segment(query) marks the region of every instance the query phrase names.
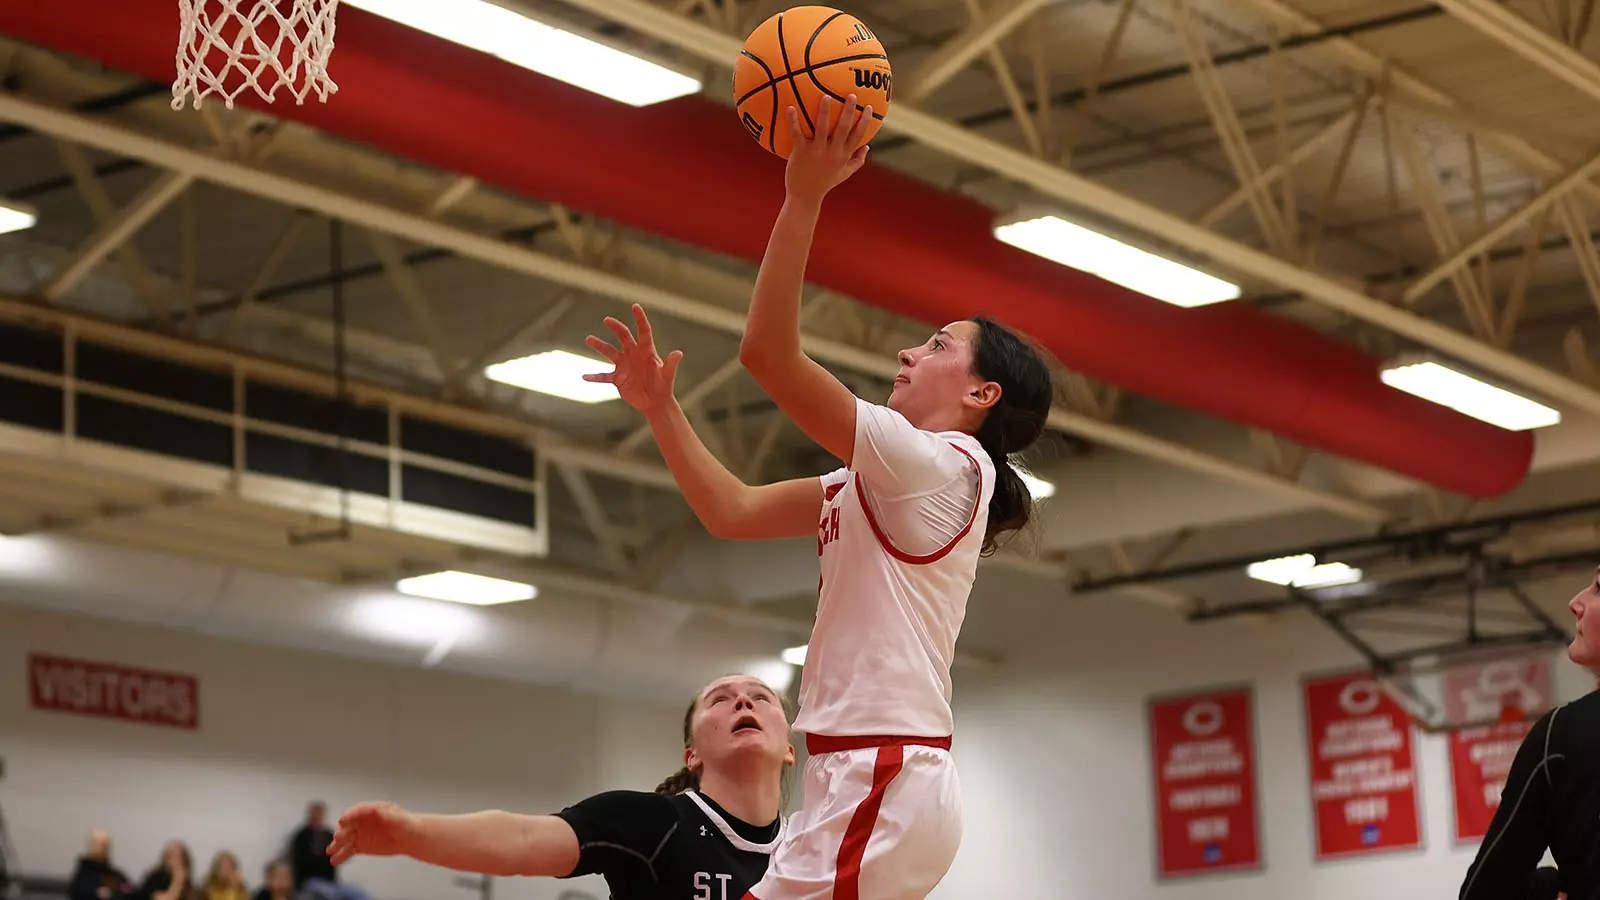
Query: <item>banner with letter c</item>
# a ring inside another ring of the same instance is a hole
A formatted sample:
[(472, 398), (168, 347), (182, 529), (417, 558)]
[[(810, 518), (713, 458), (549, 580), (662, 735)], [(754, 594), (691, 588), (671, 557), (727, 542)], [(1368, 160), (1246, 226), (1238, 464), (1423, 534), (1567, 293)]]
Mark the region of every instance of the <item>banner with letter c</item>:
[(192, 676), (40, 654), (30, 654), (28, 658), (30, 706), (34, 709), (195, 730), (199, 722), (198, 680)]
[(1315, 858), (1319, 860), (1421, 847), (1422, 841), (1412, 720), (1406, 711), (1363, 671), (1303, 680), (1303, 695), (1315, 824)]
[(1162, 878), (1259, 867), (1261, 862), (1256, 793), (1253, 705), (1249, 687), (1155, 698), (1148, 700), (1148, 721), (1152, 751), (1155, 800), (1158, 873)]

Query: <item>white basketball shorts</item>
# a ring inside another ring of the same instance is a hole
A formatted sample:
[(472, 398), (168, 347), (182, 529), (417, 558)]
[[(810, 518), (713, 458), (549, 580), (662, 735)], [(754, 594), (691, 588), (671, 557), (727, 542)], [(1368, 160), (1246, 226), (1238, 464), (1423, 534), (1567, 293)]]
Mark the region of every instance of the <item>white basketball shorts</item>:
[(954, 860), (962, 836), (963, 820), (959, 782), (948, 739), (807, 736), (808, 759), (803, 772), (803, 808), (792, 817), (763, 879), (748, 892), (745, 900), (923, 900), (943, 878)]

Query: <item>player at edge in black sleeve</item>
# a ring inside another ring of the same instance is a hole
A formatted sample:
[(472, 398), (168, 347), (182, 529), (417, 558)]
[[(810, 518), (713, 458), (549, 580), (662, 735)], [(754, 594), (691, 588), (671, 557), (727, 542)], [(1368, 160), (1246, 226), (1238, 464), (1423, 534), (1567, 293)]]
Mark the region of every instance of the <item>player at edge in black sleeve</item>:
[(739, 900), (762, 876), (782, 837), (781, 805), (785, 770), (796, 760), (781, 696), (757, 678), (736, 675), (715, 680), (695, 697), (684, 717), (684, 766), (651, 792), (618, 790), (595, 794), (552, 815), (521, 815), (495, 810), (455, 816), (412, 813), (390, 803), (362, 803), (344, 813), (328, 853), (336, 865), (355, 855), (401, 855), (448, 868), (494, 875), (570, 878), (597, 873), (605, 878), (614, 900)]
[[(1600, 900), (1600, 692), (1595, 692), (1553, 709), (1538, 719), (1522, 742), (1512, 764), (1495, 816), (1461, 885), (1459, 900), (1553, 900), (1559, 892), (1571, 900)], [(1567, 652), (1569, 660), (1591, 671), (1600, 670), (1600, 575), (1599, 571), (1568, 605), (1576, 621), (1576, 632)], [(1556, 863), (1557, 874), (1538, 867), (1547, 849)]]

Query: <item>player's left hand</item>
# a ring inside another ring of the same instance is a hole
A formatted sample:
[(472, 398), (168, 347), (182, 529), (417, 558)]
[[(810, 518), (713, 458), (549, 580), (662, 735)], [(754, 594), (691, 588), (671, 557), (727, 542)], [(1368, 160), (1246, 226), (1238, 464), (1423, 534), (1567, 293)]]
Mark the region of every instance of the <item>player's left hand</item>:
[(819, 202), (826, 193), (847, 179), (862, 167), (869, 151), (864, 138), (872, 120), (872, 107), (859, 107), (854, 94), (847, 97), (837, 123), (832, 121), (836, 103), (832, 97), (824, 96), (813, 119), (817, 126), (815, 133), (807, 138), (797, 109), (793, 105), (785, 109), (790, 131), (794, 138), (786, 169), (786, 187), (791, 197)]

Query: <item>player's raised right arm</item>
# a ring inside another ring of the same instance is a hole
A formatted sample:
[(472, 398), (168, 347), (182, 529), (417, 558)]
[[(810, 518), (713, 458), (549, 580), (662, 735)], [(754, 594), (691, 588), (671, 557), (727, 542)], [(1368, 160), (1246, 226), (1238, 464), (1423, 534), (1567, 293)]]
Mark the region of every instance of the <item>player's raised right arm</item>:
[(391, 803), (363, 803), (347, 811), (340, 819), (339, 828), (327, 851), (335, 866), (358, 854), (385, 856), (401, 855), (444, 868), (502, 876), (566, 876), (576, 868), (580, 858), (579, 842), (573, 828), (559, 816), (521, 815), (497, 810), (458, 815), (413, 814)]
[(673, 351), (663, 360), (656, 351), (651, 326), (641, 306), (633, 306), (637, 336), (618, 320), (608, 317), (604, 322), (619, 341), (616, 347), (591, 334), (586, 343), (616, 366), (614, 372), (584, 376), (587, 380), (614, 384), (625, 402), (645, 415), (668, 467), (689, 505), (708, 532), (722, 539), (749, 540), (800, 537), (814, 533), (822, 504), (822, 486), (818, 478), (805, 478), (758, 486), (748, 485), (722, 465), (699, 438), (672, 392), (681, 351)]

